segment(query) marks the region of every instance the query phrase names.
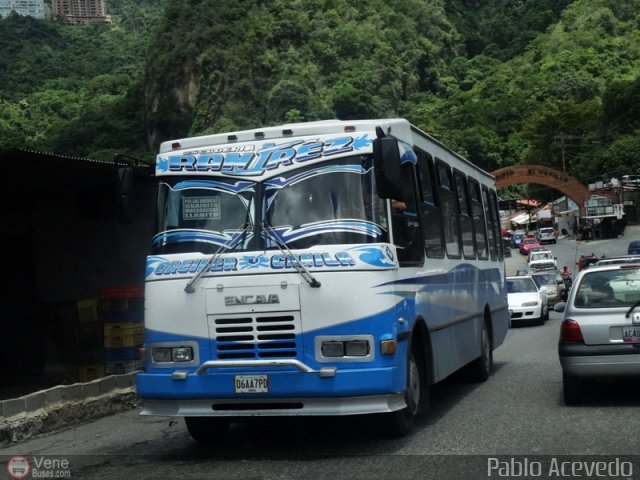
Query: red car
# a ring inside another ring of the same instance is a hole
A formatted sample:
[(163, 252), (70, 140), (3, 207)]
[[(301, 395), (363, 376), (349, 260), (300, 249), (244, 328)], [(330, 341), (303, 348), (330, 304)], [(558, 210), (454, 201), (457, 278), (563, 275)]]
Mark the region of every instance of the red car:
[(541, 247), (536, 237), (527, 237), (523, 238), (519, 245), (519, 250), (522, 255), (528, 255), (530, 249), (534, 247)]

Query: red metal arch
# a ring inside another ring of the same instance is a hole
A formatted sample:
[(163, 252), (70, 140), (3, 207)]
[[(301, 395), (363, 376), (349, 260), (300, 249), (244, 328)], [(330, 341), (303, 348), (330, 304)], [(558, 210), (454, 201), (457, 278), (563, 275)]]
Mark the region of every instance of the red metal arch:
[(559, 190), (576, 203), (579, 207), (581, 216), (584, 216), (584, 203), (588, 199), (590, 194), (588, 188), (578, 180), (558, 170), (539, 165), (525, 165), (527, 164), (501, 168), (491, 173), (496, 178), (496, 188), (499, 189), (510, 185), (527, 183), (540, 184)]

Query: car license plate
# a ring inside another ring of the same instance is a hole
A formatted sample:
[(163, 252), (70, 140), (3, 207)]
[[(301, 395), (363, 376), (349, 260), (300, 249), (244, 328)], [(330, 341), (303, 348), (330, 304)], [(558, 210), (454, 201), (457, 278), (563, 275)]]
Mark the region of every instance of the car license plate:
[(632, 326), (630, 327), (623, 327), (622, 333), (623, 341), (626, 343), (640, 343), (640, 326)]
[(235, 393), (269, 393), (269, 379), (268, 375), (236, 375), (234, 380), (235, 388)]

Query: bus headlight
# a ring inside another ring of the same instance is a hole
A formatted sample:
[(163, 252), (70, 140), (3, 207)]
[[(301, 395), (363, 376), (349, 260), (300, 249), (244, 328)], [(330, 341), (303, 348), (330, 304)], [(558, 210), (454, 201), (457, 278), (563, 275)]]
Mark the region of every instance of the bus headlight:
[(193, 352), (191, 347), (181, 347), (177, 348), (172, 348), (172, 358), (174, 362), (189, 362), (193, 360)]
[(370, 350), (369, 343), (364, 340), (356, 340), (352, 341), (327, 341), (322, 343), (321, 350), (324, 357), (342, 357), (346, 356), (348, 357), (355, 356), (359, 357), (368, 355)]
[(160, 363), (171, 362), (171, 348), (152, 348), (151, 350), (153, 362), (156, 363)]
[(340, 357), (344, 356), (345, 351), (343, 342), (335, 341), (326, 341), (328, 342), (323, 342), (321, 347), (322, 355), (326, 357)]
[(347, 356), (364, 356), (368, 355), (369, 351), (369, 346), (368, 341), (360, 340), (345, 342), (345, 352)]
[(345, 335), (343, 336), (319, 336), (315, 338), (316, 356), (317, 361), (322, 362), (334, 361), (338, 359), (342, 361), (369, 361), (373, 360), (375, 356), (373, 335)]
[(191, 362), (194, 360), (194, 351), (192, 347), (188, 346), (179, 346), (175, 347), (151, 347), (151, 356), (154, 363)]

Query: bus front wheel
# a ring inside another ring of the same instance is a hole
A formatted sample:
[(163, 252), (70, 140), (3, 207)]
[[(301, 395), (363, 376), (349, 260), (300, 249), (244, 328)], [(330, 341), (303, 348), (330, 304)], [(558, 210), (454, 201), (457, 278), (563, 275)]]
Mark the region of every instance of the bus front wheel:
[(428, 390), (424, 366), (424, 362), (417, 361), (418, 357), (413, 348), (408, 358), (407, 373), (407, 387), (404, 394), (405, 401), (407, 406), (401, 410), (384, 414), (384, 431), (388, 436), (399, 437), (407, 435), (412, 429), (415, 419), (420, 415), (425, 412), (428, 407)]
[(226, 438), (230, 426), (230, 422), (227, 418), (215, 417), (185, 417), (185, 423), (188, 431), (191, 437), (198, 442), (203, 443), (216, 443)]

